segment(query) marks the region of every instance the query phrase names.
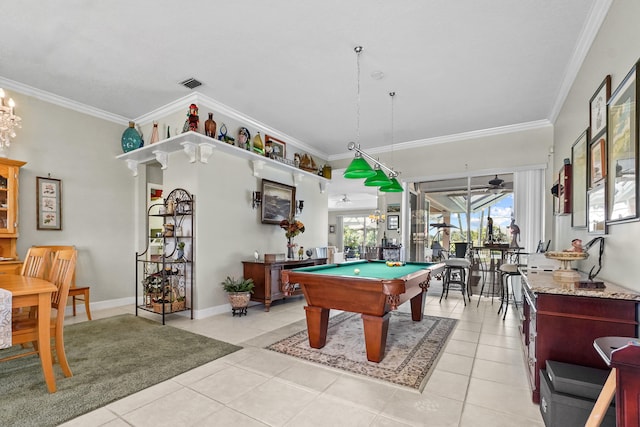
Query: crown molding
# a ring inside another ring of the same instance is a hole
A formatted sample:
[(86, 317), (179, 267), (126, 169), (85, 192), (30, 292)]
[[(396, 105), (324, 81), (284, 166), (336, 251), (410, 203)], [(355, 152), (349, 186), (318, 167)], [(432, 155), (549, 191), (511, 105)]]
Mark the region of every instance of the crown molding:
[(123, 125), (127, 125), (130, 120), (125, 117), (102, 110), (43, 90), (41, 90), (0, 76), (0, 86), (43, 101), (69, 109), (85, 114), (101, 119)]
[(613, 0), (594, 1), (586, 21), (566, 70), (558, 95), (550, 113), (549, 119), (553, 124), (557, 119), (573, 84), (586, 57), (609, 10)]
[[(448, 135), (439, 137), (422, 139), (375, 148), (366, 150), (371, 155), (424, 147), (428, 146), (461, 141), (525, 131), (540, 129), (552, 126), (551, 122), (547, 119), (505, 126)], [(349, 152), (341, 154), (329, 156), (329, 161), (339, 160), (352, 157), (352, 153)]]

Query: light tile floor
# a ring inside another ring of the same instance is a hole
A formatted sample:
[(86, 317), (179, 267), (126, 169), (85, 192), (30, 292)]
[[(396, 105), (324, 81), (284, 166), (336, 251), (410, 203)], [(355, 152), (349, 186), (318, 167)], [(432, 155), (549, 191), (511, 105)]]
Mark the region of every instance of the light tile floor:
[[(284, 338), (298, 330), (286, 327), (304, 318), (304, 297), (297, 297), (275, 303), (268, 314), (261, 305), (250, 307), (247, 317), (232, 317), (230, 313), (197, 320), (175, 316), (168, 318), (169, 325), (242, 346), (241, 350), (132, 395), (68, 422), (64, 426), (296, 426), (435, 426), (481, 427), (544, 426), (538, 405), (532, 403), (520, 341), (517, 315), (510, 307), (506, 320), (496, 314), (500, 301), (482, 298), (478, 308), (476, 295), (465, 307), (459, 292), (452, 291), (446, 300), (439, 301), (439, 296), (427, 295), (426, 314), (459, 319), (456, 329), (422, 393), (306, 363), (261, 348), (279, 338)], [(133, 307), (93, 312), (95, 319), (133, 311)], [(68, 319), (69, 323), (87, 320), (79, 316)], [(159, 320), (158, 316), (144, 312), (145, 317)], [(399, 309), (409, 311), (407, 303)]]

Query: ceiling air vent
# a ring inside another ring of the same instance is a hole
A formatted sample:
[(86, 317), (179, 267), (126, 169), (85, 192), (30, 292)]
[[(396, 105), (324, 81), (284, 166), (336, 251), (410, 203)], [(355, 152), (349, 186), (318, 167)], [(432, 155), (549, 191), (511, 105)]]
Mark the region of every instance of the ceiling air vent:
[(194, 78), (189, 78), (179, 83), (180, 84), (190, 89), (193, 89), (197, 87), (202, 85), (202, 83)]

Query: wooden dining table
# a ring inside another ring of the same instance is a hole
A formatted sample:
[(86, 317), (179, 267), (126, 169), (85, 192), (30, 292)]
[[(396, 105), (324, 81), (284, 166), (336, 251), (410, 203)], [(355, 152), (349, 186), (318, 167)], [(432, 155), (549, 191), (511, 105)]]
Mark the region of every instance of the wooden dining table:
[(52, 393), (56, 392), (56, 387), (51, 350), (50, 333), (51, 299), (52, 292), (57, 291), (57, 287), (51, 282), (41, 279), (26, 276), (11, 274), (0, 274), (0, 288), (10, 291), (12, 294), (12, 308), (17, 308), (38, 306), (38, 330), (39, 352), (44, 378), (49, 392)]

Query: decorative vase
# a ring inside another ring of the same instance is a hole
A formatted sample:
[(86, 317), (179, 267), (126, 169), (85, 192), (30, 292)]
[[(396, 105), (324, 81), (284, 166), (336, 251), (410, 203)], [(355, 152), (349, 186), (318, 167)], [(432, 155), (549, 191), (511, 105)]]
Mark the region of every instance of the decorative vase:
[(291, 260), (292, 259), (294, 259), (294, 247), (293, 238), (291, 237), (288, 238), (287, 251), (287, 258)]
[(135, 128), (135, 124), (133, 121), (129, 121), (129, 126), (123, 133), (121, 140), (122, 149), (126, 153), (133, 150), (137, 149), (143, 146), (142, 138), (138, 132)]
[(158, 123), (154, 121), (153, 123), (153, 127), (151, 137), (149, 143), (149, 144), (153, 144), (154, 143), (159, 142), (159, 138)]
[(253, 139), (253, 151), (261, 155), (265, 155), (264, 145), (260, 135), (260, 132), (257, 132)]
[(205, 131), (205, 135), (210, 137), (212, 138), (216, 138), (216, 131), (217, 125), (215, 121), (213, 119), (213, 113), (209, 111), (208, 116), (210, 117), (206, 120), (204, 125)]

